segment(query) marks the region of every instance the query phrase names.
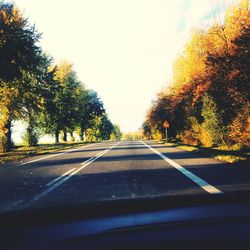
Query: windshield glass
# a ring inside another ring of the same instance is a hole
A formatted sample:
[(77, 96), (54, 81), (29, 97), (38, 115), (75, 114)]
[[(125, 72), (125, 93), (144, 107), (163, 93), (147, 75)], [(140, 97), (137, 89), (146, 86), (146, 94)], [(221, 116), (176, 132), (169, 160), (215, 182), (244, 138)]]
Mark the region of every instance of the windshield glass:
[(200, 0), (154, 0), (150, 1), (136, 0), (103, 0), (41, 1), (22, 0), (10, 1), (0, 1), (0, 191), (0, 212), (37, 207), (48, 207), (115, 200), (203, 194), (220, 195), (231, 192), (236, 193), (250, 188), (249, 158), (250, 136), (250, 116), (249, 43), (250, 29), (248, 0), (222, 1)]

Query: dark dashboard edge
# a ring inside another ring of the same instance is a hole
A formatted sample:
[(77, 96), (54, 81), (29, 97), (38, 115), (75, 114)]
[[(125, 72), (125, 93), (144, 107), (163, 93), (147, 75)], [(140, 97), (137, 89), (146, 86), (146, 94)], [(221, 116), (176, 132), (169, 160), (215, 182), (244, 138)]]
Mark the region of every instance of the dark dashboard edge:
[(51, 207), (42, 207), (23, 210), (15, 210), (4, 212), (0, 214), (0, 222), (1, 220), (0, 228), (10, 228), (14, 225), (28, 225), (58, 223), (62, 223), (82, 219), (91, 219), (106, 216), (104, 217), (140, 212), (148, 212), (166, 209), (181, 208), (208, 205), (233, 204), (242, 203), (250, 203), (250, 197), (249, 192), (240, 192), (236, 193), (232, 193), (213, 195), (193, 195), (173, 196), (161, 197), (143, 198), (131, 199), (109, 200), (88, 203)]

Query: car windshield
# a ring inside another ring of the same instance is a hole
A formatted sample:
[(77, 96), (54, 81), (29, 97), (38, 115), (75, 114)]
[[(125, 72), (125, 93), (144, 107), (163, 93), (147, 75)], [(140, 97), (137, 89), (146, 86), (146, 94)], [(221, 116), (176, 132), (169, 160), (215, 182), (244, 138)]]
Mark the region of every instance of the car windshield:
[(104, 201), (175, 196), (218, 195), (250, 190), (249, 148), (250, 144), (250, 116), (249, 41), (250, 33), (249, 0), (222, 1), (200, 0), (105, 0), (38, 1), (30, 0), (0, 1), (0, 212), (66, 205), (73, 205)]

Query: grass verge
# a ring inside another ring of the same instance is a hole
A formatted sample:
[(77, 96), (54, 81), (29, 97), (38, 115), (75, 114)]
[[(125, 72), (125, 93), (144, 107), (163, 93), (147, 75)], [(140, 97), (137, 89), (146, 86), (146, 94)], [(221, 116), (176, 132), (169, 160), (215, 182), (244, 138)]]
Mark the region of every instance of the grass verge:
[(0, 164), (3, 164), (7, 162), (18, 160), (20, 160), (26, 157), (40, 155), (56, 152), (62, 150), (67, 149), (86, 144), (88, 142), (66, 142), (68, 143), (52, 144), (41, 144), (37, 146), (31, 147), (24, 146), (20, 145), (19, 146), (15, 146), (12, 151), (4, 153), (0, 153)]
[(194, 152), (200, 152), (206, 155), (226, 162), (231, 163), (237, 163), (240, 165), (249, 165), (250, 167), (250, 151), (245, 149), (236, 149), (233, 147), (227, 147), (223, 146), (217, 147), (211, 147), (193, 146), (185, 144), (178, 142), (170, 142), (165, 145), (170, 146), (179, 148), (187, 151)]

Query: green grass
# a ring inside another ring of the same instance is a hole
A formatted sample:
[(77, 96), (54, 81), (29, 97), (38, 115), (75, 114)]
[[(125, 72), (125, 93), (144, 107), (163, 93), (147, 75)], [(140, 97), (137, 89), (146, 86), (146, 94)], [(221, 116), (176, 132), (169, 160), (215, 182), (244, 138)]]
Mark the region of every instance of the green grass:
[(185, 144), (178, 142), (168, 142), (170, 143), (166, 143), (166, 145), (172, 147), (176, 147), (187, 151), (194, 152), (194, 151), (203, 153), (204, 154), (229, 163), (236, 163), (240, 165), (249, 165), (250, 167), (250, 151), (246, 149), (240, 149), (234, 146), (230, 147), (223, 146), (217, 147), (211, 147), (193, 146)]
[(23, 158), (31, 156), (40, 155), (56, 152), (62, 150), (71, 148), (77, 146), (83, 145), (87, 143), (88, 142), (66, 142), (68, 143), (52, 144), (41, 144), (37, 146), (33, 147), (29, 147), (20, 145), (15, 146), (12, 151), (4, 153), (0, 153), (0, 164), (16, 160), (24, 159)]

